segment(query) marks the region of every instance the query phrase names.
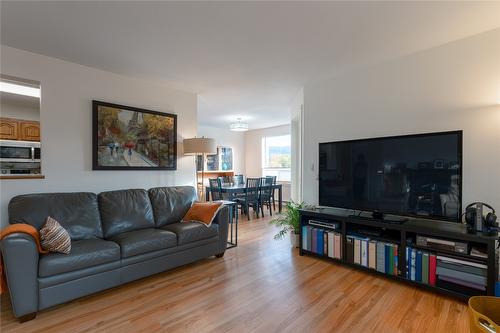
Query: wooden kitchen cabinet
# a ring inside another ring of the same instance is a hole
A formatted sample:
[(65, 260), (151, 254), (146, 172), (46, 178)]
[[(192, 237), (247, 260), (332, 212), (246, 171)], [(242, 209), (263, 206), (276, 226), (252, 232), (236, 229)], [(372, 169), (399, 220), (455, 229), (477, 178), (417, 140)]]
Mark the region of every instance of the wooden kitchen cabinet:
[(40, 126), (39, 122), (33, 121), (27, 121), (21, 120), (19, 123), (19, 140), (30, 141), (40, 141)]
[(5, 118), (0, 118), (0, 139), (12, 140), (35, 141), (40, 141), (40, 123), (37, 121), (32, 121), (19, 119)]
[(0, 118), (0, 139), (11, 140), (18, 140), (19, 132), (19, 124), (18, 120), (14, 119), (6, 118)]

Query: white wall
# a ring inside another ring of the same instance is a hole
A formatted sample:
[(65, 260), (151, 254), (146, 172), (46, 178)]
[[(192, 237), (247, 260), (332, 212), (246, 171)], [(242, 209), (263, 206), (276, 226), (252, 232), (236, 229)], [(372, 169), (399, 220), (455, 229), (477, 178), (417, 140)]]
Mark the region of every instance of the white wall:
[(500, 97), (500, 29), (498, 29), (357, 71), (349, 74), (307, 84), (304, 89), (305, 117), (305, 134), (303, 168), (304, 199), (311, 203), (317, 203), (318, 195), (317, 171), (319, 142), (404, 134), (463, 129), (464, 135), (463, 204), (473, 201), (485, 201), (500, 209), (500, 105), (496, 104)]
[[(262, 129), (252, 130), (245, 132), (245, 171), (246, 177), (262, 177), (262, 138), (268, 136), (275, 136), (286, 135), (291, 133), (290, 125), (282, 125), (284, 126), (271, 127)], [(291, 190), (290, 184), (283, 184), (283, 200), (287, 201), (290, 200)]]
[[(182, 155), (182, 138), (195, 137), (197, 130), (197, 96), (192, 93), (183, 92), (158, 84), (129, 78), (44, 56), (31, 53), (1, 45), (1, 69), (3, 74), (34, 80), (41, 81), (42, 170), (46, 178), (42, 180), (0, 180), (1, 226), (7, 223), (7, 204), (12, 196), (27, 193), (64, 191), (91, 191), (96, 192), (108, 190), (130, 188), (147, 188), (156, 186), (194, 184), (194, 162), (192, 157)], [(178, 114), (178, 162), (177, 171), (92, 171), (92, 146), (91, 103), (93, 99)]]
[(244, 133), (231, 131), (228, 129), (224, 129), (215, 127), (207, 126), (203, 126), (199, 125), (198, 128), (198, 137), (205, 136), (205, 137), (214, 138), (216, 141), (217, 145), (227, 146), (231, 146), (233, 149), (233, 169), (236, 174), (245, 174), (245, 138)]
[(9, 103), (1, 99), (0, 104), (0, 116), (3, 117), (18, 119), (26, 120), (39, 121), (40, 119), (40, 109), (27, 105), (20, 105), (12, 103)]
[(296, 202), (301, 202), (303, 197), (302, 169), (302, 158), (303, 150), (302, 152), (303, 140), (303, 121), (304, 91), (302, 87), (293, 100), (290, 107), (291, 123), (291, 190), (291, 198)]

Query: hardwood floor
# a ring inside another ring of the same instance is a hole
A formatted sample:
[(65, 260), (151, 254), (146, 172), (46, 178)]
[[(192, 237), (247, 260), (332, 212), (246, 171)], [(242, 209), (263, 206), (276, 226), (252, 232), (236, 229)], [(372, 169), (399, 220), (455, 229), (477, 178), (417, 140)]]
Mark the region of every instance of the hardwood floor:
[(465, 303), (404, 284), (329, 262), (306, 256), (300, 258), (297, 249), (291, 249), (288, 239), (280, 241), (273, 240), (274, 228), (268, 224), (269, 218), (247, 221), (243, 217), (240, 224), (238, 247), (227, 250), (223, 259), (211, 258), (46, 310), (40, 312), (35, 320), (20, 324), (13, 317), (7, 297), (2, 297), (0, 332), (17, 332), (239, 332), (468, 332), (468, 315)]

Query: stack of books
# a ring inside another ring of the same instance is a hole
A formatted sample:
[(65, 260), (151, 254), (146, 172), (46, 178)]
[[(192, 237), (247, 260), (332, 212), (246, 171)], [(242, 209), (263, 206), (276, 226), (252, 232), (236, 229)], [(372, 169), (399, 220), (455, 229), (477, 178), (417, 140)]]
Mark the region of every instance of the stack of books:
[(309, 226), (302, 226), (302, 249), (318, 254), (322, 255), (326, 255), (331, 258), (342, 259), (342, 235), (336, 232), (313, 227)]
[(394, 243), (381, 241), (349, 234), (346, 238), (346, 260), (348, 263), (352, 263), (376, 270), (383, 273), (391, 275), (398, 275), (398, 245)]
[(437, 286), (452, 290), (469, 295), (482, 294), (486, 291), (487, 281), (487, 266), (484, 264), (457, 258), (447, 256), (437, 255), (437, 268), (436, 272), (437, 276)]
[(436, 285), (436, 279), (437, 257), (434, 253), (430, 253), (426, 251), (422, 251), (418, 249), (407, 247), (406, 250), (406, 278), (410, 280), (434, 286)]

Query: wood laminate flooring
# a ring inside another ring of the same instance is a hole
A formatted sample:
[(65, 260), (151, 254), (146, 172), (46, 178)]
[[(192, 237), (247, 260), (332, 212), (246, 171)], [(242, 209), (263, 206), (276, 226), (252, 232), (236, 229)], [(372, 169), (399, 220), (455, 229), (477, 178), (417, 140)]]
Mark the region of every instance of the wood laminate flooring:
[(468, 332), (468, 311), (465, 303), (411, 286), (327, 261), (307, 256), (299, 257), (297, 249), (291, 249), (289, 239), (278, 241), (272, 240), (276, 229), (268, 224), (269, 216), (265, 218), (247, 221), (245, 217), (240, 220), (239, 247), (227, 250), (223, 259), (211, 258), (86, 297), (39, 312), (36, 319), (22, 324), (18, 323), (12, 314), (8, 297), (2, 295), (0, 331), (4, 333), (13, 332), (123, 332), (315, 332)]

